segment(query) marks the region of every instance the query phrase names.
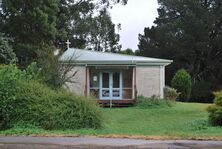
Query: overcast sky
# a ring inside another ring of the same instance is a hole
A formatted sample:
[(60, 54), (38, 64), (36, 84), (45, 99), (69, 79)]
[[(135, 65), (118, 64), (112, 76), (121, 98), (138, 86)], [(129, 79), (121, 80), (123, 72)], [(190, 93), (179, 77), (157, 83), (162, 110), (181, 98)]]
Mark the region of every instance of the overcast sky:
[(139, 33), (143, 34), (143, 31), (145, 27), (149, 27), (153, 25), (153, 22), (158, 15), (157, 10), (158, 7), (157, 0), (128, 0), (128, 1), (127, 5), (121, 5), (119, 4), (114, 6), (110, 11), (112, 19), (112, 21), (116, 24), (120, 23), (121, 25), (121, 29), (123, 29), (119, 32), (120, 36), (120, 44), (122, 44), (122, 49), (125, 50), (126, 48), (130, 48), (134, 50), (138, 49), (138, 43), (139, 43), (138, 39), (138, 35)]

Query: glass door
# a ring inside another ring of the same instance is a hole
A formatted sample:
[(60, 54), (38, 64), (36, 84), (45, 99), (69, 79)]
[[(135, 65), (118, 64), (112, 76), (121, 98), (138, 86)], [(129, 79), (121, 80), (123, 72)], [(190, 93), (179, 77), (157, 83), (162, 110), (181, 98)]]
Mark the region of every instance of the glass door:
[(110, 80), (111, 82), (110, 77), (110, 73), (108, 72), (103, 72), (101, 78), (102, 76), (101, 87), (101, 99), (110, 99)]
[(118, 99), (122, 99), (122, 76), (121, 72), (102, 72), (100, 75), (100, 99), (113, 99), (111, 100)]
[(121, 79), (122, 81), (121, 77), (121, 73), (119, 72), (113, 72), (112, 75), (112, 91), (111, 89), (112, 95), (112, 99), (121, 99), (122, 92), (121, 85), (122, 87), (121, 81), (122, 83)]

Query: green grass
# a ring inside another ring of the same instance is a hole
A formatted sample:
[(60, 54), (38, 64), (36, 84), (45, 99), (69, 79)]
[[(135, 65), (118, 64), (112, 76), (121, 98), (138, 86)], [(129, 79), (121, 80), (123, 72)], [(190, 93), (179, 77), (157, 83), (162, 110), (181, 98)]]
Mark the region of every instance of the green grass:
[(177, 103), (171, 107), (149, 108), (129, 107), (131, 108), (106, 108), (102, 109), (104, 120), (102, 128), (97, 130), (91, 129), (67, 130), (46, 131), (41, 129), (30, 126), (31, 127), (26, 127), (18, 125), (13, 128), (9, 130), (1, 131), (0, 135), (65, 135), (69, 136), (82, 135), (98, 135), (123, 136), (127, 135), (132, 136), (153, 136), (173, 138), (176, 137), (189, 139), (188, 138), (196, 139), (203, 138), (207, 139), (218, 138), (222, 139), (222, 127), (213, 127), (207, 124), (207, 120), (208, 114), (205, 110), (209, 104), (187, 103)]

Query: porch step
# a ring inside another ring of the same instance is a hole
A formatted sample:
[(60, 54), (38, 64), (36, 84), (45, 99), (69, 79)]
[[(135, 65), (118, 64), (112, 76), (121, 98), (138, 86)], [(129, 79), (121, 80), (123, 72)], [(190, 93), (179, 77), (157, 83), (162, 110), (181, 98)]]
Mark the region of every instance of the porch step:
[(112, 107), (126, 107), (135, 105), (136, 101), (137, 100), (131, 99), (125, 99), (121, 100), (98, 100), (98, 104), (99, 103), (101, 107), (110, 107), (110, 104), (112, 104)]

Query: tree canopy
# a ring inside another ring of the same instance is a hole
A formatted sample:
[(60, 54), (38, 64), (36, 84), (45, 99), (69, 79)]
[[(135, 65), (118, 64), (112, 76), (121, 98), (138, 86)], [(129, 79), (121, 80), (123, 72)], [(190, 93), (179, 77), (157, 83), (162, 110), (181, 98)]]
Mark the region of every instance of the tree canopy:
[(159, 15), (154, 22), (155, 24), (154, 26), (145, 28), (144, 33), (139, 35), (139, 54), (141, 55), (171, 59), (175, 61), (167, 70), (167, 78), (169, 83), (175, 71), (181, 68), (185, 68), (192, 76), (193, 83), (204, 80), (212, 82), (215, 88), (219, 87), (219, 84), (222, 84), (222, 40), (222, 0), (188, 0), (184, 1), (180, 0), (179, 1), (171, 0), (158, 0), (159, 6), (158, 11)]
[(20, 64), (25, 65), (37, 57), (38, 53), (37, 51), (44, 45), (51, 45), (55, 38), (57, 32), (56, 25), (56, 15), (59, 10), (58, 7), (58, 0), (23, 0), (19, 1), (9, 0), (3, 0), (1, 5), (2, 9), (0, 15), (0, 28), (6, 35), (10, 37), (14, 40), (13, 47), (15, 51), (18, 58)]
[(9, 44), (10, 39), (4, 36), (4, 34), (0, 33), (0, 64), (8, 64), (12, 62), (16, 61), (16, 56), (12, 48)]
[[(158, 11), (159, 15), (154, 22), (155, 26), (144, 28), (144, 34), (139, 34), (139, 55), (140, 55), (171, 59), (175, 61), (166, 69), (166, 82), (169, 84), (172, 77), (178, 69), (185, 68), (191, 75), (194, 86), (199, 86), (200, 91), (203, 87), (199, 84), (208, 84), (211, 89), (209, 93), (220, 88), (222, 83), (222, 44), (222, 0), (188, 0), (184, 1), (180, 0), (179, 1), (171, 0), (158, 0), (159, 6)], [(210, 82), (208, 83), (201, 83), (203, 82)]]
[(119, 40), (119, 35), (114, 31), (116, 31), (115, 29), (116, 25), (113, 23), (109, 14), (106, 9), (104, 9), (100, 11), (98, 16), (91, 18), (88, 19), (89, 23), (88, 25), (89, 31), (85, 39), (86, 39), (87, 45), (86, 45), (87, 47), (96, 51), (104, 51), (117, 52), (122, 47), (118, 44)]
[[(101, 46), (104, 50), (115, 51), (119, 48), (118, 40), (119, 42), (119, 36), (116, 32), (116, 26), (112, 22), (107, 10), (112, 7), (117, 3), (127, 4), (127, 0), (100, 0), (96, 1), (92, 0), (21, 0), (17, 1), (9, 0), (2, 0), (2, 4), (0, 7), (0, 30), (3, 32), (14, 41), (12, 45), (18, 58), (20, 65), (26, 66), (32, 61), (42, 56), (42, 53), (53, 53), (52, 49), (55, 48), (65, 49), (65, 42), (68, 38), (72, 42), (71, 46), (80, 48), (91, 47), (96, 50), (101, 50)], [(97, 42), (99, 39), (100, 43)]]

